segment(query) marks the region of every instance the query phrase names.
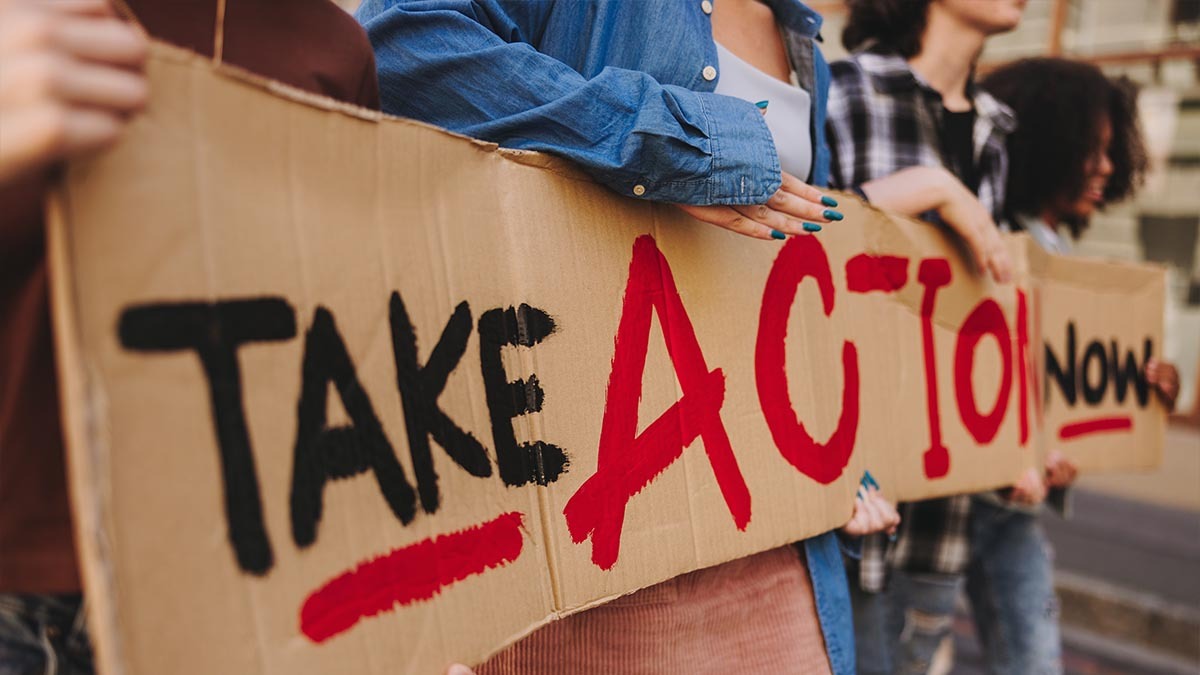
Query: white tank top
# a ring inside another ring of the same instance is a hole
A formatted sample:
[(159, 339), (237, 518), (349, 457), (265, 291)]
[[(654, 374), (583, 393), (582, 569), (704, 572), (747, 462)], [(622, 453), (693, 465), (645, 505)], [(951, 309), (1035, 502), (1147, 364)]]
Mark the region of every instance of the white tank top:
[(766, 102), (765, 121), (773, 137), (782, 170), (804, 180), (808, 179), (812, 164), (811, 101), (810, 93), (793, 84), (781, 81), (745, 62), (718, 43), (719, 78), (715, 93), (739, 98), (761, 105)]

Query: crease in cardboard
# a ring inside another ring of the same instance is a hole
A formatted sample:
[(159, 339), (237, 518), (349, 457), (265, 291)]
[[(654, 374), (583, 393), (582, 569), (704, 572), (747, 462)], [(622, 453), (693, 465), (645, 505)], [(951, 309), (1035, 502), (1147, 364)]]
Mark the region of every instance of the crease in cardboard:
[[(683, 447), (679, 459), (682, 463), (682, 470), (687, 498), (688, 523), (691, 534), (694, 567), (698, 570), (701, 566), (699, 542), (696, 533), (695, 519), (696, 509), (690, 486), (691, 473), (698, 461), (692, 457), (697, 450), (693, 448), (697, 443), (704, 444), (705, 440), (701, 434), (688, 446)], [(669, 208), (656, 204), (649, 204), (649, 211), (651, 215), (650, 230), (655, 242), (661, 242), (664, 228), (660, 218), (662, 208)], [(668, 331), (669, 311), (651, 313), (659, 319), (661, 337), (665, 343), (668, 335), (677, 334), (673, 327)], [(675, 401), (683, 400), (684, 393), (673, 363), (671, 369)], [(667, 289), (667, 270), (660, 265), (660, 288)], [(683, 408), (679, 406), (676, 410), (677, 423), (681, 428), (685, 426), (683, 422)], [(686, 308), (687, 302), (680, 290), (680, 300)], [(723, 410), (718, 408), (717, 417), (721, 416)], [(727, 386), (727, 373), (722, 371)], [(668, 345), (667, 358), (671, 358), (670, 350)], [(692, 452), (688, 452), (689, 447), (693, 447)], [(710, 368), (706, 362), (705, 369)], [(664, 474), (670, 467), (663, 470)], [(693, 226), (698, 223), (688, 223)], [(709, 462), (704, 463), (711, 466)]]
[[(215, 238), (212, 213), (206, 200), (196, 198), (195, 205), (202, 249), (200, 253), (204, 270), (206, 290), (205, 296), (211, 301), (215, 301), (220, 297), (218, 275), (216, 267)], [(243, 598), (254, 620), (255, 659), (261, 673), (271, 673), (268, 656), (270, 648), (267, 623), (254, 593), (253, 582), (244, 580), (248, 591)], [(211, 164), (212, 159), (202, 142), (202, 134), (196, 133), (192, 135), (193, 181), (197, 195), (209, 194), (210, 174), (214, 169)], [(204, 84), (198, 77), (192, 76), (189, 90), (190, 100), (187, 107), (193, 129), (206, 129), (210, 120), (201, 118), (204, 107), (192, 104), (195, 100), (205, 98), (213, 92), (203, 91)], [(289, 148), (291, 144), (291, 136), (289, 132)]]
[[(681, 453), (685, 492), (687, 498), (688, 516), (688, 522), (691, 538), (694, 566), (699, 567), (701, 560), (699, 542), (696, 531), (695, 518), (695, 496), (692, 490), (692, 472), (695, 468), (695, 461), (690, 459), (690, 453), (686, 452)], [(650, 204), (649, 211), (651, 215), (650, 226), (651, 233), (657, 242), (663, 228), (661, 221), (661, 207), (656, 204)], [(676, 376), (675, 382), (676, 400), (680, 399), (683, 395), (681, 387)], [(665, 338), (666, 332), (664, 327), (660, 326)]]
[[(543, 485), (535, 481), (534, 485), (541, 531), (540, 547), (543, 552), (551, 593), (551, 611), (555, 616), (564, 609), (562, 579), (557, 550), (554, 545), (554, 511), (549, 493), (550, 485)], [(530, 285), (523, 269), (513, 261), (520, 260), (522, 256), (514, 255), (521, 248), (516, 234), (521, 231), (521, 223), (513, 221), (520, 217), (521, 210), (513, 204), (519, 204), (520, 189), (504, 189), (499, 191), (501, 204), (502, 225), (509, 254), (506, 258), (508, 269), (515, 282), (514, 287), (518, 297), (531, 297), (528, 292)], [(521, 169), (507, 164), (497, 163), (492, 165), (496, 178), (493, 185), (503, 185), (508, 188), (510, 183), (519, 188)], [(548, 415), (549, 411), (543, 410), (535, 414), (525, 414), (521, 423), (528, 426), (528, 438), (543, 438), (544, 427), (543, 416)], [(515, 351), (525, 373), (537, 372), (538, 363), (535, 348), (518, 348)], [(542, 454), (538, 449), (539, 475), (544, 475), (542, 468)], [(525, 327), (518, 312), (518, 331), (526, 331)]]
[[(432, 226), (436, 231), (435, 236), (428, 238), (428, 245), (436, 250), (429, 251), (430, 257), (441, 262), (441, 269), (434, 276), (436, 280), (436, 289), (434, 295), (439, 296), (442, 306), (455, 307), (452, 297), (452, 268), (448, 252), (447, 234), (443, 225), (444, 211), (440, 208), (440, 204), (429, 199), (421, 199), (419, 205), (421, 226), (426, 227)], [(439, 642), (439, 652), (445, 653), (449, 620), (442, 605), (435, 604), (432, 608), (433, 620), (437, 627), (436, 638)], [(418, 164), (423, 165), (430, 153), (427, 147), (428, 139), (424, 136), (418, 136), (415, 146)], [(416, 172), (417, 194), (430, 195), (429, 179), (424, 172)], [(428, 537), (436, 532), (434, 525), (426, 519), (421, 519), (426, 522), (417, 525)], [(433, 563), (440, 567), (443, 559), (436, 557)], [(422, 509), (418, 499), (417, 509)], [(426, 340), (427, 345), (432, 341)]]

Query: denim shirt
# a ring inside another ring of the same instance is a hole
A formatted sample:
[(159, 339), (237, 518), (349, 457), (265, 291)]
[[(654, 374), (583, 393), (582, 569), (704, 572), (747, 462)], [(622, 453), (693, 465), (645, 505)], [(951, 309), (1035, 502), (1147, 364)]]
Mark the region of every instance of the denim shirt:
[[(764, 203), (780, 186), (780, 168), (772, 137), (757, 107), (746, 101), (713, 93), (719, 76), (710, 15), (700, 0), (364, 0), (357, 13), (375, 49), (384, 112), (420, 120), (511, 148), (540, 151), (568, 158), (619, 194), (656, 201), (704, 205)], [(814, 154), (810, 184), (825, 186), (831, 159), (824, 135), (830, 71), (816, 43), (822, 18), (797, 0), (766, 0), (782, 30), (789, 60), (801, 84), (811, 95)], [(819, 619), (834, 675), (853, 675), (855, 650), (848, 588), (838, 538), (831, 532), (803, 541)]]
[[(417, 119), (510, 148), (540, 151), (568, 158), (619, 194), (655, 201), (698, 204), (763, 204), (780, 186), (780, 169), (772, 137), (758, 109), (750, 102), (713, 93), (719, 76), (709, 3), (691, 0), (364, 0), (357, 13), (375, 49), (384, 112)], [(813, 101), (813, 172), (807, 181), (822, 187), (828, 179), (829, 153), (824, 137), (829, 68), (816, 45), (822, 18), (797, 0), (766, 0), (782, 29), (791, 64)]]

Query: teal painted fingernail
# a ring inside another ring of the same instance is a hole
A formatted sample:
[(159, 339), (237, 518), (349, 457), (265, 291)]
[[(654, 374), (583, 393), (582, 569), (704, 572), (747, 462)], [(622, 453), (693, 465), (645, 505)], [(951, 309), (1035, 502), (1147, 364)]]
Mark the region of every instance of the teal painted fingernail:
[(863, 479), (868, 485), (877, 489), (877, 490), (881, 488), (874, 478), (869, 470), (865, 470), (864, 473)]
[(822, 231), (822, 226), (814, 223), (809, 222), (805, 222), (803, 225), (803, 229), (807, 232), (814, 233)]
[(822, 205), (829, 207), (838, 207), (838, 202), (834, 199), (827, 196), (822, 196), (820, 201)]
[(777, 230), (771, 230), (771, 236), (773, 239), (782, 240), (786, 238), (785, 234)]
[(760, 110), (761, 114), (765, 115), (767, 111), (769, 104), (769, 100), (763, 100), (755, 103), (756, 107)]
[(844, 215), (838, 211), (830, 210), (825, 210), (822, 216), (829, 220), (834, 221), (840, 221), (844, 219)]

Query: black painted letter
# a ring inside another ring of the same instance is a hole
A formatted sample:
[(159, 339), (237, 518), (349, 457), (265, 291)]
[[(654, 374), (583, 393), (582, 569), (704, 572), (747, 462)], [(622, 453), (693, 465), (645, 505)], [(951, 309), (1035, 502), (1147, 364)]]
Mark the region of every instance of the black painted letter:
[(545, 395), (536, 377), (509, 382), (500, 355), (504, 346), (518, 346), (531, 347), (541, 342), (555, 330), (554, 322), (546, 312), (522, 303), (519, 308), (493, 309), (483, 313), (478, 322), (482, 373), (495, 443), (500, 475), (506, 485), (516, 487), (532, 482), (544, 485), (556, 481), (569, 463), (562, 448), (541, 441), (517, 445), (512, 420), (517, 416), (541, 410)]
[(129, 350), (160, 352), (195, 350), (208, 382), (210, 402), (220, 454), (228, 535), (240, 569), (255, 574), (265, 574), (273, 566), (273, 555), (264, 522), (257, 475), (245, 418), (237, 350), (246, 343), (288, 340), (296, 335), (295, 314), (290, 305), (281, 298), (262, 298), (211, 303), (167, 303), (139, 306), (123, 311), (117, 330), (122, 346)]
[(490, 459), (481, 443), (454, 423), (439, 407), (438, 398), (444, 389), (448, 378), (463, 356), (472, 328), (470, 309), (465, 301), (457, 306), (424, 367), (418, 365), (417, 342), (414, 328), (399, 294), (392, 292), (389, 311), (398, 386), (402, 401), (409, 445), (422, 506), (427, 513), (435, 513), (439, 506), (438, 477), (433, 465), (429, 443), (429, 435), (443, 448), (453, 461), (473, 476), (486, 477), (492, 474)]
[(1050, 389), (1052, 378), (1057, 384), (1068, 405), (1074, 406), (1077, 400), (1076, 337), (1076, 331), (1074, 321), (1067, 323), (1067, 340), (1065, 357), (1066, 367), (1061, 366), (1059, 361), (1048, 344), (1044, 347), (1045, 359), (1045, 398), (1044, 406), (1048, 408), (1050, 399)]
[(1148, 381), (1146, 380), (1144, 367), (1152, 356), (1152, 341), (1147, 337), (1144, 342), (1143, 360), (1139, 366), (1132, 350), (1126, 351), (1123, 364), (1120, 358), (1117, 342), (1113, 339), (1110, 344), (1116, 399), (1118, 403), (1123, 403), (1127, 395), (1129, 381), (1133, 382), (1138, 405), (1143, 408), (1148, 404), (1150, 390)]
[[(1098, 405), (1103, 399), (1108, 382), (1109, 370), (1109, 362), (1103, 344), (1097, 339), (1088, 344), (1081, 364), (1079, 368), (1079, 378), (1081, 382), (1083, 396), (1086, 403), (1093, 406)], [(1095, 383), (1090, 375), (1098, 372), (1099, 381)]]
[[(332, 314), (323, 307), (318, 307), (306, 336), (290, 501), (292, 532), (296, 544), (302, 548), (313, 544), (322, 513), (324, 486), (331, 479), (343, 479), (371, 470), (388, 505), (401, 523), (408, 524), (415, 517), (415, 493), (411, 487), (365, 391), (359, 381), (345, 345), (337, 330)], [(326, 428), (329, 382), (334, 384), (352, 424), (344, 427)]]

